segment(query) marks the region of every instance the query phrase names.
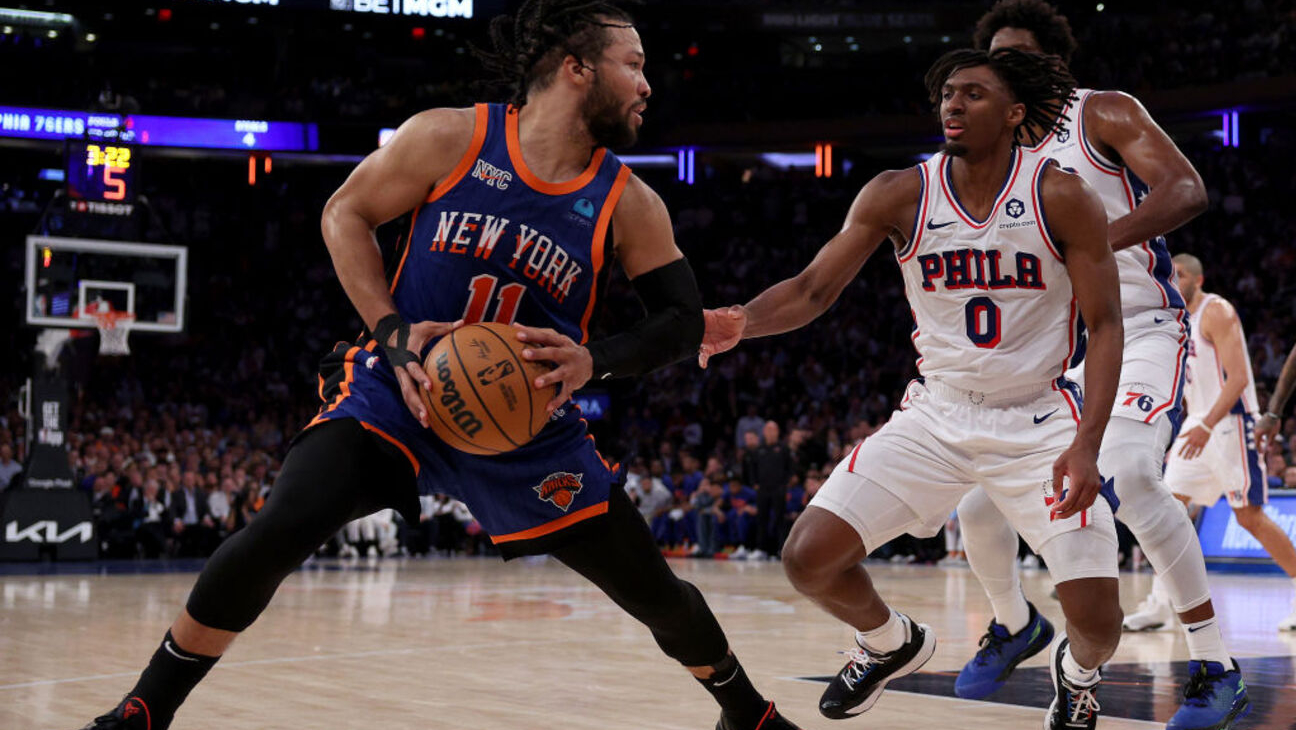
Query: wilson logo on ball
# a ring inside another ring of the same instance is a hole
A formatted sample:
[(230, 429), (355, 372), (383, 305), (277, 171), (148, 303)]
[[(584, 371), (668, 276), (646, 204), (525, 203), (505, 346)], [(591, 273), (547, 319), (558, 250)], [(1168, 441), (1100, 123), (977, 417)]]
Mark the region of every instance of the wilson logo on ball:
[(550, 502), (565, 512), (568, 511), (576, 496), (583, 488), (582, 481), (583, 474), (576, 474), (565, 472), (558, 472), (550, 475), (543, 480), (540, 485), (533, 488), (538, 494), (541, 500)]
[(435, 361), (438, 380), (442, 386), (442, 393), (440, 397), (440, 402), (450, 413), (453, 421), (469, 436), (473, 436), (483, 428), (483, 424), (472, 411), (468, 410), (466, 404), (455, 383), (449, 365), (448, 358), (445, 353), (441, 353)]

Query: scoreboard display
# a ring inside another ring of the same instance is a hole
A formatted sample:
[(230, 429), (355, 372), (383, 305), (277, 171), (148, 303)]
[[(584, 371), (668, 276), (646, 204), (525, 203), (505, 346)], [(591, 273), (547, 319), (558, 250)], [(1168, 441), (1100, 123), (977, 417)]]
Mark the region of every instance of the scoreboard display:
[(93, 203), (133, 203), (137, 195), (136, 184), (137, 165), (134, 147), (100, 141), (68, 140), (66, 147), (66, 177), (68, 194), (71, 199)]

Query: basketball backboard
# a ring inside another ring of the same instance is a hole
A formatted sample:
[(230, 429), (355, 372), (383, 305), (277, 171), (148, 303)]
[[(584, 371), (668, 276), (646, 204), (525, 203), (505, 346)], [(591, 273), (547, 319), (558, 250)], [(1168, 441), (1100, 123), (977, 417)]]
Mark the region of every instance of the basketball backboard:
[(25, 320), (27, 324), (46, 327), (92, 328), (96, 326), (95, 313), (108, 309), (133, 315), (131, 330), (138, 332), (180, 332), (184, 329), (187, 276), (187, 247), (32, 235), (27, 238), (25, 256), (26, 291)]

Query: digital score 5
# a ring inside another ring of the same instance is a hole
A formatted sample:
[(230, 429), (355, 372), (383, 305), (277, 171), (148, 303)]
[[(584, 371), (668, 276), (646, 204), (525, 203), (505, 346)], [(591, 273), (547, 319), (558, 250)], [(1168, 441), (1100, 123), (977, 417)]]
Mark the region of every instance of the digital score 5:
[(136, 196), (136, 170), (134, 149), (129, 146), (69, 140), (66, 153), (68, 194), (72, 199), (92, 202), (115, 203), (132, 202)]

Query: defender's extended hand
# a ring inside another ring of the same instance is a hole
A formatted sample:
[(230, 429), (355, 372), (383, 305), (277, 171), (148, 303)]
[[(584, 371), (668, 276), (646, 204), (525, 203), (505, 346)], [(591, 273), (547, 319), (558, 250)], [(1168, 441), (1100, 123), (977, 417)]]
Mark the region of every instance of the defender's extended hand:
[(745, 308), (739, 305), (735, 305), (721, 309), (703, 309), (705, 330), (702, 344), (699, 349), (698, 360), (700, 367), (706, 368), (710, 357), (729, 350), (736, 346), (741, 339), (747, 325), (747, 314)]
[(515, 324), (518, 339), (530, 345), (522, 351), (522, 357), (529, 361), (545, 361), (553, 363), (556, 367), (551, 371), (535, 379), (533, 385), (538, 391), (559, 383), (558, 394), (546, 405), (546, 411), (551, 414), (566, 401), (572, 394), (590, 380), (593, 374), (593, 364), (592, 357), (587, 348), (574, 342), (571, 338), (548, 328), (533, 328)]

